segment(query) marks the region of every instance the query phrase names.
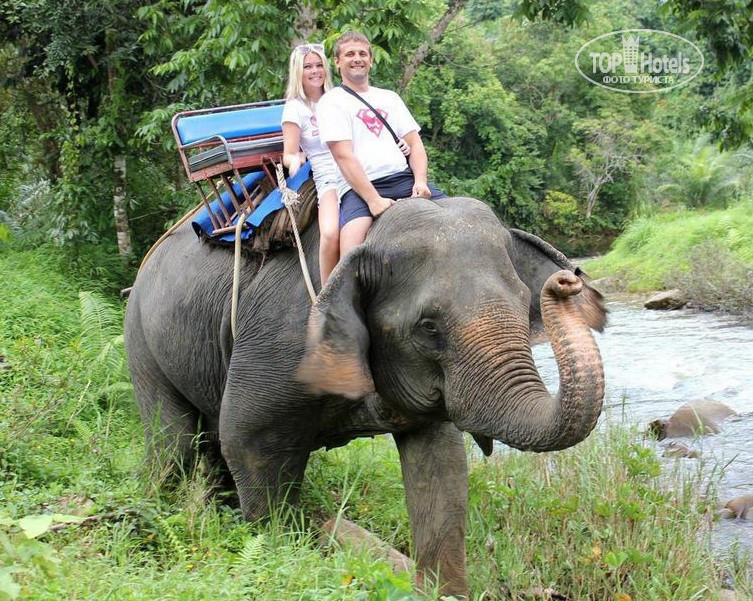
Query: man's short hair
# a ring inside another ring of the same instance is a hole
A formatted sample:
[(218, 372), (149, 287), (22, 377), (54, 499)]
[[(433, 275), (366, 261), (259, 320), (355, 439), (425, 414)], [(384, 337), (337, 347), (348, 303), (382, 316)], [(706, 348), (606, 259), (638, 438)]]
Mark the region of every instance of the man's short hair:
[(341, 46), (346, 43), (353, 42), (360, 42), (368, 45), (369, 55), (372, 56), (371, 44), (367, 37), (359, 32), (350, 30), (344, 33), (339, 37), (334, 46), (334, 56), (339, 57)]

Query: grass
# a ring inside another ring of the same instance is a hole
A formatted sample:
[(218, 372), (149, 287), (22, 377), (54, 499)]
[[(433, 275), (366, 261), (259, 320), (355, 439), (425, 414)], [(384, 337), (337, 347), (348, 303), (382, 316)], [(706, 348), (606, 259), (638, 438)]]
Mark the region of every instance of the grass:
[[(315, 453), (307, 473), (301, 504), (295, 510), (282, 510), (265, 523), (251, 524), (209, 495), (209, 484), (200, 473), (186, 475), (175, 491), (152, 490), (142, 469), (143, 434), (128, 386), (118, 339), (122, 305), (94, 294), (79, 294), (80, 283), (71, 283), (54, 257), (44, 249), (21, 253), (0, 249), (0, 298), (4, 299), (0, 320), (0, 566), (0, 599), (194, 600), (245, 599), (263, 600), (403, 600), (436, 598), (436, 592), (416, 593), (408, 576), (395, 576), (383, 561), (344, 548), (321, 545), (319, 523), (339, 512), (407, 553), (411, 545), (397, 454), (388, 437), (359, 440), (339, 450)], [(474, 601), (541, 599), (546, 588), (576, 600), (681, 599), (717, 599), (722, 568), (732, 570), (739, 591), (751, 593), (744, 556), (723, 565), (706, 551), (707, 516), (714, 499), (702, 500), (696, 478), (667, 473), (636, 431), (612, 426), (566, 452), (539, 455), (497, 450), (489, 461), (470, 449), (468, 565)], [(96, 516), (89, 524), (55, 525), (52, 514)], [(25, 516), (47, 515), (48, 522), (22, 521)]]
[[(583, 268), (594, 278), (609, 276), (616, 280), (624, 290), (635, 292), (661, 289), (671, 285), (682, 285), (683, 277), (696, 281), (711, 273), (720, 271), (720, 260), (733, 271), (725, 280), (735, 279), (738, 272), (753, 269), (753, 200), (749, 199), (727, 209), (707, 212), (689, 211), (678, 211), (640, 218), (630, 224), (615, 242), (610, 252), (601, 258), (587, 262)], [(698, 249), (708, 248), (713, 245), (714, 251), (706, 257), (698, 255)], [(735, 295), (736, 281), (728, 282), (729, 292)], [(694, 276), (695, 268), (700, 271)], [(748, 300), (753, 305), (753, 297)]]

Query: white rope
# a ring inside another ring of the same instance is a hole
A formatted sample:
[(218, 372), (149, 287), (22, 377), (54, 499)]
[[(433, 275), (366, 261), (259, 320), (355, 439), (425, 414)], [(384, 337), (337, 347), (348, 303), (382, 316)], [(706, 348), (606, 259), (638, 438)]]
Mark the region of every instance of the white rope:
[[(316, 297), (311, 280), (297, 227), (297, 223), (292, 208), (300, 203), (297, 192), (287, 187), (281, 164), (276, 164), (276, 171), (278, 186), (281, 192), (282, 201), (288, 212), (297, 246), (303, 275), (311, 302), (315, 302)], [(237, 315), (239, 291), (241, 248), (241, 237), (242, 227), (245, 221), (250, 214), (250, 210), (241, 212), (235, 231), (233, 283), (231, 301), (231, 331), (233, 339), (235, 339), (237, 328)]]
[(288, 188), (286, 182), (283, 171), (282, 164), (278, 163), (276, 167), (277, 182), (282, 196), (282, 201), (289, 214), (297, 248), (303, 276), (311, 302), (315, 302), (316, 296), (311, 279), (299, 234), (295, 217), (292, 208), (300, 203), (297, 191)]
[(235, 339), (237, 327), (237, 309), (239, 293), (240, 266), (241, 252), (241, 236), (243, 224), (252, 211), (250, 207), (247, 213), (244, 209), (239, 217), (235, 230), (234, 251), (234, 262), (233, 281), (231, 303), (231, 331), (233, 339)]

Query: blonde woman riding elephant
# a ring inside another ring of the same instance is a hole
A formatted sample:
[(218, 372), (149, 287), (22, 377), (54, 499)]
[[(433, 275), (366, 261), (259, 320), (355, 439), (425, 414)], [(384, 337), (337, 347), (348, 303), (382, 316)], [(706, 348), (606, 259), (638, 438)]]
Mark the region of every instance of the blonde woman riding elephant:
[[(468, 469), (462, 432), (469, 432), (488, 455), (494, 439), (519, 449), (539, 452), (563, 449), (581, 441), (592, 431), (601, 410), (604, 389), (602, 363), (589, 328), (602, 329), (606, 315), (599, 294), (588, 287), (563, 255), (537, 237), (504, 227), (486, 204), (467, 198), (401, 200), (375, 222), (365, 242), (342, 259), (312, 309), (293, 248), (264, 258), (247, 253), (241, 273), (238, 326), (235, 341), (229, 332), (233, 253), (198, 241), (188, 225), (179, 229), (155, 251), (137, 276), (126, 313), (126, 343), (133, 381), (152, 457), (168, 451), (183, 468), (189, 468), (199, 427), (207, 457), (229, 470), (246, 519), (267, 515), (271, 504), (294, 500), (312, 450), (340, 446), (357, 437), (392, 432), (399, 452), (418, 568), (438, 574), (444, 594), (466, 595), (465, 544)], [(530, 355), (530, 335), (543, 323), (552, 342), (561, 377), (559, 394), (549, 395)], [(318, 232), (310, 227), (301, 238), (315, 278)]]

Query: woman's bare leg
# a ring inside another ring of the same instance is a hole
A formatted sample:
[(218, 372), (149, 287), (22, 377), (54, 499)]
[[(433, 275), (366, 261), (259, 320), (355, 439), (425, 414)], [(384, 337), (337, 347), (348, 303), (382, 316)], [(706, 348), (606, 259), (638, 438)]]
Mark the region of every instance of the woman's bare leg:
[(318, 220), (320, 236), (319, 263), (320, 267), (321, 287), (323, 288), (330, 274), (339, 260), (340, 252), (339, 204), (335, 190), (327, 190), (319, 200), (318, 211)]

